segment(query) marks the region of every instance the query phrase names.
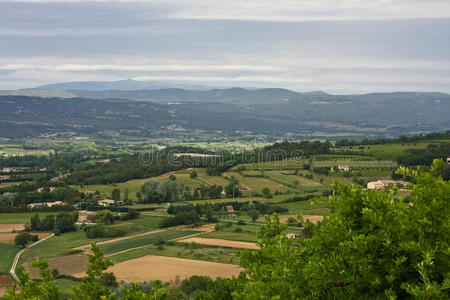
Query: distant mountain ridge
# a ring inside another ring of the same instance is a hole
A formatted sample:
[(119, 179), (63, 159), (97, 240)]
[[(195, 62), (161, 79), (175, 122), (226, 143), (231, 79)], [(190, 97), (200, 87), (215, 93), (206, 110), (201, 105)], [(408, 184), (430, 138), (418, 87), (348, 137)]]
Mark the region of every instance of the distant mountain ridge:
[(409, 92), (387, 93), (375, 93), (359, 95), (332, 95), (320, 92), (300, 93), (283, 89), (267, 89), (251, 90), (240, 88), (191, 91), (180, 89), (146, 90), (134, 91), (71, 91), (70, 94), (90, 94), (70, 99), (20, 96), (0, 96), (0, 137), (23, 137), (52, 135), (63, 132), (72, 132), (77, 135), (108, 136), (160, 137), (203, 132), (228, 135), (245, 134), (263, 134), (277, 137), (287, 135), (301, 138), (346, 137), (388, 137), (450, 130), (450, 95), (441, 93), (413, 93)]
[(129, 79), (124, 80), (112, 81), (88, 81), (70, 82), (50, 84), (37, 87), (37, 89), (55, 90), (62, 91), (78, 90), (85, 91), (105, 91), (109, 90), (124, 91), (129, 91), (153, 89), (157, 89), (180, 88), (190, 90), (201, 90), (212, 89), (215, 87), (202, 85), (168, 83), (155, 81), (141, 81)]

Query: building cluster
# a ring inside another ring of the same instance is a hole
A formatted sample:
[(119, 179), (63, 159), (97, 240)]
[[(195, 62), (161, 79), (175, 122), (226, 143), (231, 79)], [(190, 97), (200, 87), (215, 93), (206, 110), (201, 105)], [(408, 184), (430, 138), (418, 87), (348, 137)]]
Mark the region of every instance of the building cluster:
[(367, 183), (367, 189), (372, 190), (383, 190), (390, 186), (391, 185), (398, 188), (404, 188), (409, 183), (404, 181), (388, 180), (376, 180), (378, 181), (374, 181)]

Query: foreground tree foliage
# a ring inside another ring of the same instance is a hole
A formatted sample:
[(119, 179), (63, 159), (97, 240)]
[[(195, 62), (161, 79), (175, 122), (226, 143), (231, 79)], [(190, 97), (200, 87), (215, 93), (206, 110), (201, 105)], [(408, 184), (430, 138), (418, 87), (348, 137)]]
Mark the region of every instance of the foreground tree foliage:
[[(276, 214), (272, 217), (266, 216), (266, 224), (258, 234), (260, 251), (244, 250), (241, 255), (241, 264), (245, 269), (238, 278), (210, 280), (197, 276), (182, 283), (180, 287), (168, 286), (158, 281), (147, 285), (138, 284), (122, 285), (115, 293), (102, 284), (102, 274), (111, 264), (94, 244), (87, 277), (76, 287), (74, 299), (281, 299), (450, 299), (449, 205), (450, 199), (450, 182), (444, 181), (439, 174), (444, 162), (435, 159), (429, 173), (422, 168), (415, 170), (400, 168), (400, 173), (413, 179), (408, 204), (401, 198), (396, 198), (394, 188), (382, 192), (365, 190), (355, 186), (345, 186), (336, 182), (334, 195), (329, 198), (336, 211), (318, 226), (299, 218), (306, 228), (309, 238), (288, 239), (282, 233), (286, 225), (281, 225)], [(20, 278), (20, 296), (11, 291), (4, 299), (60, 299), (61, 295), (54, 283), (45, 261), (38, 261), (33, 264), (40, 267), (43, 283), (39, 285), (31, 280), (25, 272)]]
[(336, 195), (329, 198), (337, 210), (318, 227), (306, 222), (307, 228), (313, 232), (312, 239), (289, 240), (279, 233), (285, 228), (279, 222), (278, 218), (267, 218), (267, 225), (259, 233), (261, 251), (245, 251), (241, 259), (241, 263), (249, 280), (245, 280), (243, 290), (234, 294), (236, 299), (289, 299), (310, 298), (314, 299), (333, 298), (367, 299), (374, 298), (397, 298), (446, 299), (450, 297), (449, 203), (450, 199), (450, 183), (444, 181), (438, 175), (443, 162), (435, 160), (429, 173), (423, 169), (413, 170), (401, 168), (399, 173), (412, 177), (415, 181), (409, 197), (411, 204), (406, 204), (400, 199), (394, 197), (392, 189), (382, 192), (364, 190), (355, 186), (335, 185)]

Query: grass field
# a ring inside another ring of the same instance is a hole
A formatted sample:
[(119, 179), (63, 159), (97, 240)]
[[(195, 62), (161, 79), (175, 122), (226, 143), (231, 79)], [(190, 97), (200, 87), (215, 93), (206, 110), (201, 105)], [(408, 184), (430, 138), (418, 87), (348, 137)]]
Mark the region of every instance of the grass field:
[(167, 231), (157, 233), (124, 240), (113, 243), (105, 244), (100, 246), (100, 247), (104, 254), (108, 255), (109, 254), (115, 253), (129, 249), (138, 247), (150, 244), (154, 244), (160, 241), (168, 241), (177, 238), (190, 235), (195, 233), (199, 233), (199, 231), (177, 230), (165, 230)]
[(367, 169), (376, 168), (374, 169), (381, 168), (397, 168), (397, 163), (393, 161), (389, 160), (363, 160), (365, 161), (357, 160), (314, 160), (314, 167), (336, 167), (340, 165), (347, 165), (351, 168), (359, 168), (357, 169), (363, 168)]
[(264, 162), (245, 164), (241, 164), (234, 166), (231, 170), (235, 171), (238, 170), (287, 170), (300, 169), (304, 167), (302, 166), (310, 161), (307, 159), (287, 159), (280, 161), (274, 161)]
[(196, 244), (185, 244), (177, 243), (174, 245), (164, 245), (159, 248), (154, 245), (137, 249), (111, 256), (110, 258), (114, 263), (118, 263), (124, 261), (148, 255), (154, 255), (163, 256), (184, 258), (198, 260), (217, 262), (223, 263), (238, 264), (239, 262), (239, 258), (236, 254), (236, 249), (217, 247), (212, 247)]
[(17, 246), (10, 244), (8, 244), (0, 243), (0, 254), (1, 252), (0, 259), (0, 274), (7, 274), (9, 271), (11, 267), (13, 261), (16, 254), (21, 248)]
[(239, 182), (241, 187), (245, 187), (250, 189), (248, 191), (244, 191), (243, 194), (249, 195), (253, 192), (261, 193), (265, 187), (269, 188), (272, 192), (276, 191), (285, 192), (290, 189), (286, 185), (275, 182), (266, 178), (254, 177), (247, 177), (243, 176), (237, 172), (227, 172), (223, 174), (228, 177), (234, 176)]
[[(30, 218), (36, 214), (35, 212), (27, 212), (25, 213), (0, 213), (0, 224), (19, 224), (27, 222), (30, 222)], [(51, 214), (55, 215), (58, 213), (56, 212), (40, 212), (38, 213), (41, 218), (41, 219), (48, 215), (52, 215)]]

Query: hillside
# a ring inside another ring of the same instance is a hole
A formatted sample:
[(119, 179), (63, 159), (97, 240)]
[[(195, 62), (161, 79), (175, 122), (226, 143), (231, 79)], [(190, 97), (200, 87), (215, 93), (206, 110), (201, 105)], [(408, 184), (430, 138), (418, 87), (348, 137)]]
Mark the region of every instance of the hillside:
[[(191, 91), (179, 89), (153, 90), (124, 92), (123, 97), (141, 93), (148, 101), (73, 98), (69, 99), (14, 96), (0, 96), (0, 131), (2, 137), (22, 137), (69, 132), (73, 134), (90, 135), (157, 137), (176, 134), (181, 135), (191, 132), (221, 132), (226, 135), (242, 132), (271, 135), (282, 135), (289, 133), (305, 138), (361, 137), (396, 136), (436, 131), (446, 131), (450, 126), (450, 95), (437, 93), (377, 93), (361, 95), (338, 96), (321, 93), (299, 93), (282, 89), (272, 89), (252, 90), (235, 88), (225, 90)], [(111, 91), (111, 96), (122, 93), (119, 91)]]

